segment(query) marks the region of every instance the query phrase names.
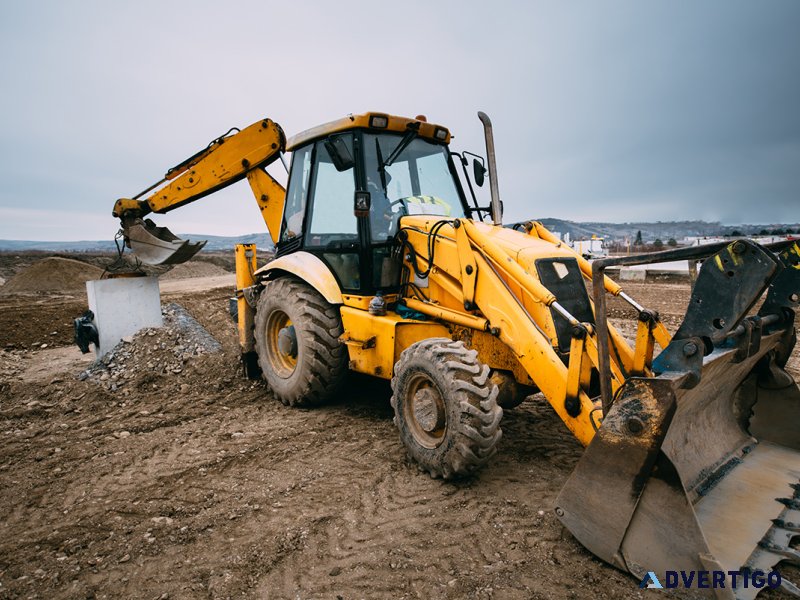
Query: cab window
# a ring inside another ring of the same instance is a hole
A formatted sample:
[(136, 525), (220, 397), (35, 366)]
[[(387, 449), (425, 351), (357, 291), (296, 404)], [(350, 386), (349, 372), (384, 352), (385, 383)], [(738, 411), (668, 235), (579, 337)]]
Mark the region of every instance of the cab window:
[(294, 151), (292, 159), (292, 165), (281, 229), (280, 241), (285, 242), (301, 236), (303, 229), (303, 224), (310, 171), (311, 171), (311, 162), (312, 144)]
[(364, 138), (364, 150), (367, 185), (371, 195), (372, 204), (370, 223), (373, 241), (385, 240), (397, 234), (399, 216), (411, 214), (430, 214), (451, 218), (464, 217), (461, 198), (450, 170), (446, 147), (420, 138), (413, 139), (399, 154), (392, 164), (381, 169), (381, 164), (390, 156), (401, 141), (402, 136), (389, 134), (366, 134)]
[[(352, 163), (343, 166), (341, 161), (335, 163), (329, 152), (331, 137), (326, 146), (326, 140), (316, 142), (316, 167), (312, 182), (311, 197), (310, 224), (308, 229), (307, 240), (309, 246), (336, 247), (347, 247), (357, 242), (357, 220), (353, 211), (353, 201), (355, 189), (354, 167)], [(344, 145), (352, 155), (352, 133), (334, 137), (336, 142)]]

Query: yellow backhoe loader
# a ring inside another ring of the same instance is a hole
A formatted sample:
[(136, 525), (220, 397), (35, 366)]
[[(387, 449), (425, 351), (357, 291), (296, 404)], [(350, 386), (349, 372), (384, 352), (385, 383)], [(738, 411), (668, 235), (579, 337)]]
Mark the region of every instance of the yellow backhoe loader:
[[(430, 475), (447, 479), (471, 473), (491, 460), (500, 438), (502, 413), (538, 389), (586, 450), (558, 497), (555, 513), (576, 538), (601, 559), (640, 578), (663, 577), (667, 571), (713, 571), (724, 585), (683, 591), (691, 595), (751, 598), (760, 590), (735, 574), (772, 571), (780, 561), (799, 562), (794, 542), (800, 531), (800, 389), (784, 368), (795, 343), (795, 317), (800, 289), (800, 251), (796, 242), (767, 248), (747, 240), (588, 263), (536, 221), (503, 228), (491, 121), (482, 112), (487, 158), (450, 150), (450, 130), (419, 117), (411, 119), (375, 112), (349, 116), (286, 139), (280, 127), (268, 119), (219, 137), (137, 197), (118, 200), (114, 208), (128, 245), (146, 262), (167, 264), (185, 261), (203, 246), (181, 240), (144, 217), (175, 209), (246, 177), (277, 249), (276, 259), (257, 269), (254, 245), (236, 247), (237, 283), (235, 309), (246, 375), (264, 378), (272, 394), (288, 406), (314, 405), (337, 393), (348, 370), (390, 379), (395, 422), (408, 454)], [(704, 258), (682, 326), (671, 336), (655, 312), (639, 305), (603, 273), (608, 265)], [(638, 333), (630, 346), (606, 318), (606, 296), (622, 298), (638, 312)], [(264, 170), (287, 150), (293, 152), (286, 190)], [(482, 207), (472, 185), (482, 185), (488, 171), (491, 203)], [(785, 591), (800, 593), (786, 578), (780, 579)]]

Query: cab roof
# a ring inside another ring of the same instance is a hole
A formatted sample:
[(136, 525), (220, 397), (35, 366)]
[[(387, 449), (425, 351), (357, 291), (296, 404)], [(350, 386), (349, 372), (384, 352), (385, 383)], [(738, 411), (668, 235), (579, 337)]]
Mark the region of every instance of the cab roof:
[(419, 127), (418, 135), (422, 137), (438, 143), (449, 144), (451, 137), (449, 130), (445, 127), (414, 118), (410, 118), (375, 112), (368, 112), (356, 115), (351, 114), (343, 118), (320, 125), (302, 132), (290, 138), (287, 144), (287, 150), (291, 151), (311, 141), (339, 132), (355, 129), (367, 129), (375, 131), (388, 131), (402, 133), (406, 132), (409, 127)]

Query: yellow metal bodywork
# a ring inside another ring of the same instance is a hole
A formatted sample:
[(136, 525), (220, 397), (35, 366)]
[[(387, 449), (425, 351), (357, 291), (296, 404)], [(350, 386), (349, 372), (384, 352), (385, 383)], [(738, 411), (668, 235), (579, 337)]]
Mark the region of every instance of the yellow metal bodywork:
[(268, 279), (284, 273), (292, 274), (306, 282), (319, 292), (330, 304), (338, 305), (343, 303), (342, 293), (336, 279), (326, 264), (319, 257), (307, 252), (300, 251), (277, 258), (255, 272), (256, 277), (260, 279)]
[[(428, 277), (427, 300), (417, 298), (406, 300), (408, 306), (440, 320), (492, 336), (509, 349), (530, 380), (539, 388), (568, 427), (582, 444), (588, 444), (596, 432), (598, 407), (588, 395), (592, 369), (598, 366), (596, 331), (587, 323), (585, 340), (574, 341), (567, 366), (559, 353), (557, 332), (550, 307), (557, 299), (539, 280), (535, 265), (536, 259), (561, 256), (575, 258), (574, 251), (540, 235), (528, 235), (502, 227), (460, 219), (457, 228), (447, 224), (439, 229), (434, 243), (435, 263)], [(615, 391), (623, 384), (633, 365), (634, 352), (614, 328), (610, 327), (612, 387)], [(424, 250), (427, 246), (428, 232), (441, 217), (418, 215), (401, 218), (401, 224), (408, 237), (408, 243), (416, 249), (421, 268), (428, 268)], [(491, 353), (479, 350), (480, 358), (492, 367)], [(569, 397), (580, 410), (573, 417), (567, 407)], [(618, 293), (622, 289), (609, 280), (607, 287)], [(517, 375), (519, 369), (512, 370), (520, 383), (527, 383)], [(586, 277), (585, 266), (578, 264)]]
[(241, 351), (244, 354), (255, 350), (253, 331), (255, 312), (255, 308), (250, 305), (244, 295), (244, 290), (255, 284), (254, 274), (256, 270), (256, 244), (237, 244), (234, 251), (235, 255), (236, 288), (237, 308), (237, 326)]
[(141, 206), (138, 200), (126, 198), (121, 198), (116, 201), (112, 210), (112, 216), (119, 218), (121, 218), (125, 215), (133, 212), (137, 212), (141, 210)]
[[(409, 126), (418, 127), (418, 136), (440, 143), (449, 144), (451, 137), (449, 130), (442, 126), (414, 119), (380, 113), (370, 112), (356, 115), (352, 115), (309, 129), (290, 138), (287, 145), (287, 150), (291, 151), (311, 141), (336, 133), (354, 129), (371, 129), (375, 131), (387, 131), (399, 133), (407, 132)], [(384, 119), (388, 122), (386, 127), (374, 127), (370, 125), (370, 121), (375, 118)], [(443, 137), (436, 138), (436, 130), (445, 131)]]
[(439, 323), (404, 319), (392, 311), (383, 316), (370, 315), (367, 311), (345, 306), (340, 309), (344, 330), (342, 338), (348, 349), (351, 370), (388, 379), (392, 377), (394, 364), (402, 351), (413, 343), (433, 337), (450, 337), (450, 332), (446, 326)]
[(261, 169), (253, 169), (247, 172), (247, 178), (269, 232), (273, 241), (279, 239), (286, 190), (268, 173)]

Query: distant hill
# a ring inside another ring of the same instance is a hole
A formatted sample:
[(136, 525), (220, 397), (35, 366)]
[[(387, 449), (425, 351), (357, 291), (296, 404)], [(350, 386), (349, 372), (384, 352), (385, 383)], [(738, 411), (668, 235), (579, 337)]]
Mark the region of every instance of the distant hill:
[[(92, 240), (60, 242), (56, 241), (1, 240), (0, 240), (0, 251), (12, 252), (17, 251), (77, 252), (115, 252), (116, 250), (113, 240)], [(195, 241), (208, 240), (204, 250), (213, 251), (219, 251), (232, 250), (235, 244), (244, 243), (255, 243), (258, 248), (272, 249), (273, 245), (269, 235), (265, 233), (253, 233), (239, 236), (219, 236), (196, 234), (177, 234), (180, 238)]]
[(800, 228), (800, 224), (753, 224), (725, 225), (718, 222), (692, 221), (614, 223), (592, 222), (575, 222), (552, 218), (538, 219), (551, 231), (570, 234), (572, 240), (589, 239), (594, 235), (612, 240), (635, 239), (637, 232), (641, 231), (643, 242), (648, 243), (659, 239), (665, 241), (671, 238), (680, 240), (688, 236), (718, 236), (733, 235), (737, 232), (742, 235), (757, 235), (763, 231), (770, 232), (777, 230), (797, 232)]
[(257, 248), (269, 249), (273, 249), (273, 243), (268, 233), (254, 233), (237, 236), (218, 236), (186, 233), (176, 234), (183, 239), (189, 239), (193, 241), (208, 240), (204, 249), (216, 251), (228, 250), (232, 250), (236, 244), (256, 244)]

